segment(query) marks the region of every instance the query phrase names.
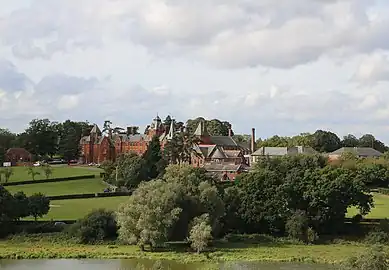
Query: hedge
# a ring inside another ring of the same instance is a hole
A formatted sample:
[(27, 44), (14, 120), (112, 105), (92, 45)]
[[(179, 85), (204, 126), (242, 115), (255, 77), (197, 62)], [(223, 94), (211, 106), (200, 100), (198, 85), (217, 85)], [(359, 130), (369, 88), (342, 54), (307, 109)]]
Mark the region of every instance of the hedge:
[(377, 191), (377, 192), (382, 194), (385, 195), (389, 195), (389, 188), (379, 188), (375, 190)]
[(6, 186), (14, 186), (32, 184), (44, 183), (59, 182), (75, 180), (90, 179), (97, 177), (94, 174), (92, 175), (87, 175), (77, 176), (58, 178), (45, 179), (35, 180), (31, 180), (15, 182), (4, 183), (1, 185)]
[(63, 200), (78, 199), (82, 199), (102, 197), (114, 197), (125, 196), (129, 196), (133, 193), (131, 191), (129, 192), (117, 192), (97, 193), (77, 194), (66, 195), (48, 196), (47, 196), (51, 201), (58, 200)]

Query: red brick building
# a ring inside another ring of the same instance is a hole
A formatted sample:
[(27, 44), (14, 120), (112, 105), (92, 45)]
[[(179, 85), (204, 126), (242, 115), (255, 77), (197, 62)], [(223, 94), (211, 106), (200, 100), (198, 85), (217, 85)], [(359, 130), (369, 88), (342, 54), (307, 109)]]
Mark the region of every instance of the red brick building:
[(147, 149), (149, 143), (155, 135), (159, 137), (162, 148), (170, 137), (171, 138), (174, 131), (172, 127), (169, 129), (163, 126), (161, 119), (157, 116), (153, 121), (151, 125), (148, 126), (144, 134), (134, 134), (132, 127), (127, 128), (127, 132), (123, 134), (116, 134), (104, 136), (97, 125), (94, 125), (89, 136), (82, 137), (80, 141), (81, 153), (81, 163), (100, 163), (107, 160), (114, 160), (119, 155), (123, 153), (135, 153), (142, 155)]
[[(83, 163), (100, 163), (106, 160), (114, 160), (119, 154), (133, 152), (142, 155), (147, 149), (149, 143), (154, 135), (158, 136), (162, 147), (173, 137), (175, 131), (173, 121), (169, 128), (163, 126), (161, 119), (157, 116), (146, 130), (144, 134), (134, 134), (129, 127), (127, 133), (104, 136), (96, 124), (88, 135), (82, 138), (80, 142), (81, 146), (81, 158)], [(200, 122), (194, 134), (201, 141), (193, 147), (193, 152), (191, 156), (191, 164), (195, 167), (203, 167), (209, 172), (217, 176), (223, 181), (231, 181), (235, 179), (236, 175), (247, 170), (249, 162), (246, 156), (251, 153), (250, 146), (236, 142), (231, 135), (227, 136), (210, 136), (207, 130), (205, 122)]]

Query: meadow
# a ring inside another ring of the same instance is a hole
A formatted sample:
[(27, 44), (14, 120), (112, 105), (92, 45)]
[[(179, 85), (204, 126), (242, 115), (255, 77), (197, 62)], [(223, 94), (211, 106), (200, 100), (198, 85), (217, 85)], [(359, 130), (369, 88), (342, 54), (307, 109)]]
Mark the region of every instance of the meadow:
[(37, 193), (42, 193), (48, 196), (66, 195), (75, 194), (90, 193), (94, 193), (103, 192), (108, 185), (103, 182), (100, 178), (94, 178), (92, 179), (76, 180), (60, 182), (41, 183), (37, 184), (31, 184), (16, 186), (8, 186), (5, 188), (13, 194), (19, 191), (23, 191), (27, 195), (31, 195)]
[(102, 208), (110, 210), (117, 210), (120, 204), (126, 201), (129, 197), (123, 196), (121, 197), (93, 198), (85, 199), (60, 200), (52, 201), (50, 203), (50, 209), (48, 214), (44, 216), (41, 220), (76, 220), (83, 217), (93, 210)]
[[(49, 178), (59, 178), (84, 175), (99, 174), (101, 170), (97, 168), (84, 167), (62, 166), (52, 166), (52, 174)], [(28, 173), (27, 167), (12, 167), (13, 170), (13, 174), (9, 180), (9, 182), (17, 182), (21, 181), (32, 180), (32, 177)], [(41, 173), (35, 177), (36, 180), (41, 179), (46, 179), (45, 172), (44, 174), (43, 168), (39, 167), (34, 167), (35, 171)]]
[[(387, 195), (382, 194), (378, 193), (373, 193), (374, 201), (374, 208), (371, 209), (370, 213), (365, 216), (363, 217), (369, 219), (378, 219), (389, 218), (389, 196)], [(357, 210), (354, 206), (348, 210), (347, 217), (352, 217), (359, 213), (358, 208)]]

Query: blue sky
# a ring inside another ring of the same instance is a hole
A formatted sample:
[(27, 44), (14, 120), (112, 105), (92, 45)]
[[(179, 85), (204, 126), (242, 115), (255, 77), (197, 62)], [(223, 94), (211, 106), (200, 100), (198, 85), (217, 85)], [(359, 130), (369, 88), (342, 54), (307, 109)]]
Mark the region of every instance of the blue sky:
[(0, 126), (18, 132), (23, 130), (31, 119), (47, 117), (58, 122), (66, 119), (87, 120), (100, 124), (107, 118), (117, 125), (147, 125), (157, 113), (162, 116), (170, 114), (180, 120), (201, 116), (230, 121), (236, 133), (250, 133), (251, 127), (257, 128), (257, 136), (262, 138), (274, 135), (291, 135), (323, 129), (332, 130), (339, 135), (372, 133), (389, 144), (388, 126), (389, 110), (389, 38), (386, 33), (389, 28), (389, 5), (388, 1), (360, 0), (202, 0), (197, 1), (175, 0), (56, 0), (0, 0)]

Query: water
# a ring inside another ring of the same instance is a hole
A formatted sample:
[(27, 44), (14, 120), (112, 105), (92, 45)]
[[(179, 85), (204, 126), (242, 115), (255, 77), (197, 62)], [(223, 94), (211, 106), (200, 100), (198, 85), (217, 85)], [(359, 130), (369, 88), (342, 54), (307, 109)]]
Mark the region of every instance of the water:
[(289, 264), (291, 263), (275, 264), (253, 263), (246, 263), (240, 262), (225, 264), (214, 265), (200, 264), (181, 264), (176, 262), (164, 261), (138, 260), (140, 259), (128, 260), (60, 260), (57, 259), (53, 260), (0, 260), (0, 270), (29, 270), (33, 269), (42, 270), (69, 270), (111, 270), (160, 270), (164, 269), (169, 270), (196, 270), (200, 269), (211, 270), (258, 270), (334, 270), (334, 267), (327, 265)]

